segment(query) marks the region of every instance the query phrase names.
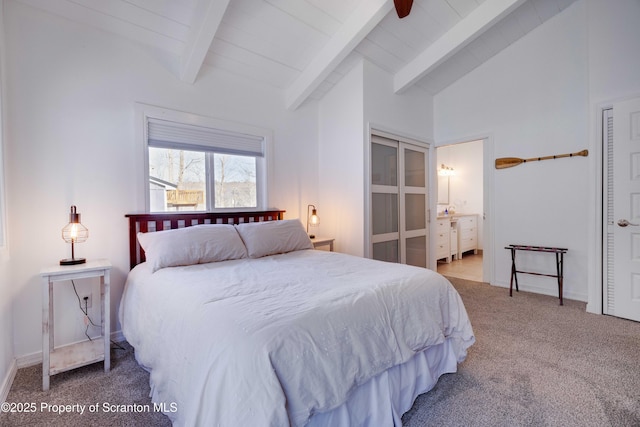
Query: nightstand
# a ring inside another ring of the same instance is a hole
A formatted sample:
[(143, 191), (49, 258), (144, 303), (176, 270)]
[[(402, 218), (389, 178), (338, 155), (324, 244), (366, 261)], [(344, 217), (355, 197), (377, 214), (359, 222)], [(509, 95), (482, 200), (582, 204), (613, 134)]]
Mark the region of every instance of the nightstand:
[[(40, 273), (43, 279), (42, 285), (43, 307), (42, 340), (43, 346), (43, 390), (49, 390), (49, 376), (104, 360), (104, 371), (109, 373), (110, 367), (110, 275), (111, 263), (105, 259), (99, 259), (77, 265), (65, 266), (59, 265), (44, 269)], [(54, 348), (53, 286), (55, 282), (66, 281), (98, 277), (100, 281), (101, 311), (101, 325), (102, 339), (87, 340), (77, 343)]]
[(334, 249), (334, 238), (320, 237), (315, 237), (311, 239), (315, 250), (316, 248), (327, 245), (329, 246), (329, 251), (333, 251)]

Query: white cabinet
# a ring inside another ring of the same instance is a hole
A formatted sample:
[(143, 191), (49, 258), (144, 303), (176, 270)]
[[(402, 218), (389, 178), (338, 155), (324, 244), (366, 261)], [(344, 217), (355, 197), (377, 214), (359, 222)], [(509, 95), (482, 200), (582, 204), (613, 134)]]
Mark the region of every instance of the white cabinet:
[(436, 258), (441, 259), (446, 258), (447, 263), (451, 261), (451, 240), (450, 236), (451, 228), (451, 221), (447, 218), (438, 218), (436, 221), (436, 237), (435, 235), (436, 243)]
[(452, 223), (450, 230), (450, 253), (452, 258), (455, 256), (457, 260), (458, 252), (458, 236), (456, 223)]
[(458, 248), (458, 259), (461, 259), (463, 253), (471, 250), (477, 255), (478, 245), (477, 215), (465, 215), (457, 217)]

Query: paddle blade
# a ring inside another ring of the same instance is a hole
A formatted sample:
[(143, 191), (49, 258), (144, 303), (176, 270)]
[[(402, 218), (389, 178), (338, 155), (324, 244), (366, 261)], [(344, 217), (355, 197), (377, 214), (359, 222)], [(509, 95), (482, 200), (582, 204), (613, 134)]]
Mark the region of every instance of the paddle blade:
[(394, 0), (395, 7), (399, 18), (403, 18), (409, 15), (412, 6), (413, 0)]
[(499, 158), (495, 160), (495, 165), (496, 169), (500, 169), (512, 167), (516, 166), (522, 163), (523, 163), (524, 160), (520, 158), (510, 157), (506, 157), (504, 158)]

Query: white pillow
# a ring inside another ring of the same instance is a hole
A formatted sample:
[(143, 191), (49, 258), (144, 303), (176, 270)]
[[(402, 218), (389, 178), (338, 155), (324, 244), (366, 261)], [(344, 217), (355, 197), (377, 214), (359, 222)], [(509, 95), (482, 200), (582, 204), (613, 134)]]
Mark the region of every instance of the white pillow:
[(306, 249), (313, 249), (313, 245), (303, 226), (299, 219), (293, 219), (289, 220), (285, 220), (245, 223), (235, 225), (237, 230), (243, 240), (248, 252), (249, 257), (253, 258), (257, 258), (270, 255)]
[(165, 267), (189, 265), (243, 258), (247, 257), (246, 249), (233, 225), (227, 224), (203, 224), (176, 229), (137, 234), (138, 241), (145, 252), (147, 262), (151, 265), (152, 272)]

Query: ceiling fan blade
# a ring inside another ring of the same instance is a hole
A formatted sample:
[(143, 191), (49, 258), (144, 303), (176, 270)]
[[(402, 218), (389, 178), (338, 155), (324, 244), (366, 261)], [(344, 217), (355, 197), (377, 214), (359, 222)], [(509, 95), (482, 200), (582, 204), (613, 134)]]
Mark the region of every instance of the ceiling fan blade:
[(413, 2), (413, 0), (394, 0), (395, 7), (399, 18), (403, 18), (409, 15)]

